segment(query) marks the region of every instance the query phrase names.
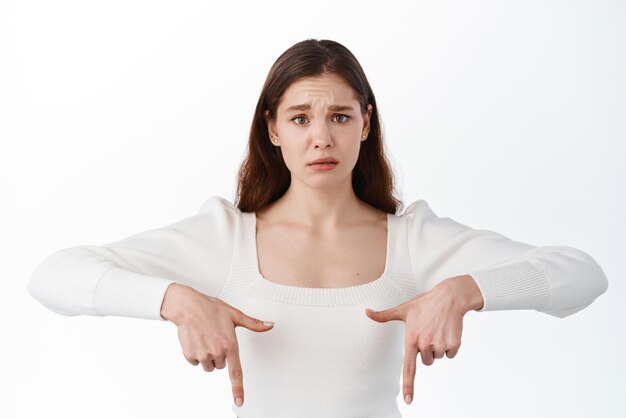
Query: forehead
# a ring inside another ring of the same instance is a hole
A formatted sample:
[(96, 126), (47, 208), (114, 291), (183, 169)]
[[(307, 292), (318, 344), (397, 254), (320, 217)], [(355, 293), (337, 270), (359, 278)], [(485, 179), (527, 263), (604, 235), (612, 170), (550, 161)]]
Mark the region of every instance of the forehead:
[(332, 73), (316, 77), (307, 77), (293, 82), (285, 91), (281, 99), (278, 107), (283, 108), (295, 105), (309, 103), (322, 102), (325, 104), (353, 104), (358, 101), (357, 95), (350, 85), (340, 76)]

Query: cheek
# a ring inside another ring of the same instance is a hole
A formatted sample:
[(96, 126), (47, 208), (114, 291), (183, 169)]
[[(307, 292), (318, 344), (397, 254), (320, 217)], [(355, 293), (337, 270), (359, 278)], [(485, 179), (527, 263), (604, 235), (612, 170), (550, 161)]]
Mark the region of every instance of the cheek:
[(290, 123), (278, 123), (277, 126), (277, 130), (279, 134), (280, 135), (289, 137), (301, 135), (301, 134), (304, 130), (300, 127), (294, 124)]
[(304, 160), (304, 151), (295, 146), (294, 141), (287, 141), (283, 140), (281, 143), (281, 153), (285, 164), (290, 171), (298, 170), (302, 168), (300, 166), (306, 163)]

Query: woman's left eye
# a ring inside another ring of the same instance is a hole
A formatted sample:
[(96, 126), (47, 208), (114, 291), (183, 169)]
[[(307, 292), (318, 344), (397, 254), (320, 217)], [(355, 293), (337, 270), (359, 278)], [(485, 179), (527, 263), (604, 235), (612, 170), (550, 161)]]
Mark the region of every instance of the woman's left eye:
[(337, 114), (339, 115), (336, 115), (336, 117), (345, 118), (343, 121), (343, 122), (347, 122), (350, 117), (346, 115), (341, 114)]

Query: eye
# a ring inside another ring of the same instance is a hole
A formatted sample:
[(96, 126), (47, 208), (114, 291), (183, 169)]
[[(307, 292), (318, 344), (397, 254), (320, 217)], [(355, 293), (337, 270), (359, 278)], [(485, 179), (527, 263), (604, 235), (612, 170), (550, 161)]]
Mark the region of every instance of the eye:
[(346, 123), (350, 118), (350, 116), (345, 115), (341, 114), (337, 114), (336, 117), (342, 118), (346, 118), (342, 120), (344, 121), (338, 121), (341, 123)]
[(292, 119), (290, 119), (296, 123), (296, 125), (300, 125), (304, 124), (304, 122), (300, 123), (296, 122), (297, 120), (302, 119), (307, 119), (303, 116), (297, 116), (293, 118)]

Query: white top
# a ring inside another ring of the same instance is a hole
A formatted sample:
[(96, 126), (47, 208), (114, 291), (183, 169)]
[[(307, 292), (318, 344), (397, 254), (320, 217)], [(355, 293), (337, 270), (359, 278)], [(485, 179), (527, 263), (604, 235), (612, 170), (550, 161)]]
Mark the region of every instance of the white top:
[(50, 310), (63, 315), (109, 315), (161, 320), (160, 309), (167, 287), (174, 282), (188, 285), (205, 294), (217, 297), (255, 318), (276, 322), (270, 331), (259, 333), (240, 327), (236, 328), (244, 377), (245, 399), (241, 408), (232, 403), (232, 410), (241, 418), (272, 417), (365, 417), (392, 418), (401, 417), (397, 404), (403, 360), (404, 323), (400, 321), (377, 323), (366, 316), (365, 309), (388, 309), (432, 288), (446, 278), (469, 273), (476, 281), (484, 300), (482, 311), (532, 309), (562, 318), (585, 308), (608, 289), (608, 281), (602, 269), (591, 256), (575, 248), (560, 246), (537, 247), (512, 240), (493, 231), (473, 229), (446, 217), (437, 217), (425, 200), (415, 200), (400, 215), (388, 214), (387, 255), (384, 273), (378, 279), (362, 285), (338, 288), (308, 288), (272, 283), (260, 274), (256, 249), (256, 214), (241, 211), (228, 201), (213, 195), (202, 206), (197, 214), (167, 226), (138, 233), (118, 241), (98, 246), (78, 246), (56, 251), (36, 266), (28, 284), (28, 292)]

